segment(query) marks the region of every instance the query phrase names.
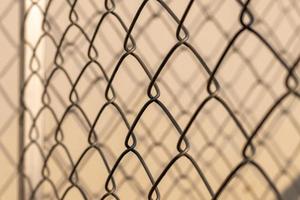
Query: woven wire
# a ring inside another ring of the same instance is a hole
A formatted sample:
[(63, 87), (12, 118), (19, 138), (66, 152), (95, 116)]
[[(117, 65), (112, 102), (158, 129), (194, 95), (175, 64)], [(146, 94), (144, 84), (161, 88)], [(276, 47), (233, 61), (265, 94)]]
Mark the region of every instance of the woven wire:
[[(299, 174), (300, 129), (299, 124), (298, 83), (300, 3), (295, 0), (244, 1), (240, 0), (191, 1), (183, 0), (132, 1), (112, 0), (101, 1), (91, 0), (46, 0), (46, 6), (42, 6), (42, 1), (34, 1), (25, 11), (25, 17), (35, 6), (43, 14), (42, 34), (35, 44), (25, 39), (25, 46), (31, 51), (33, 63), (25, 63), (32, 72), (25, 80), (21, 95), (25, 118), (30, 122), (20, 166), (24, 167), (27, 158), (32, 150), (38, 152), (42, 164), (35, 169), (39, 177), (38, 181), (33, 181), (26, 168), (21, 168), (26, 198), (31, 199), (225, 199), (299, 199)], [(44, 90), (38, 98), (42, 105), (37, 112), (32, 112), (26, 90), (34, 79), (39, 80)], [(45, 63), (36, 52), (43, 41), (46, 45)], [(38, 124), (44, 120), (43, 131)], [(38, 68), (31, 66), (38, 64)]]

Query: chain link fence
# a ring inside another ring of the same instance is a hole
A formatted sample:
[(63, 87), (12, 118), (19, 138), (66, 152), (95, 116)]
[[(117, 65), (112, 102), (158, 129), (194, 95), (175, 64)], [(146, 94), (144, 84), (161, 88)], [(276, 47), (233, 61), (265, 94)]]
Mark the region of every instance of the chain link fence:
[[(215, 199), (230, 200), (296, 200), (300, 198), (300, 121), (299, 88), (300, 2), (295, 0), (130, 0), (32, 0), (16, 1), (6, 0), (7, 4), (0, 12), (0, 41), (8, 45), (1, 47), (1, 55), (0, 90), (1, 111), (5, 110), (0, 122), (0, 159), (6, 170), (0, 170), (0, 199), (66, 199), (105, 199), (138, 200), (142, 199), (181, 200)], [(9, 23), (6, 16), (11, 16)]]

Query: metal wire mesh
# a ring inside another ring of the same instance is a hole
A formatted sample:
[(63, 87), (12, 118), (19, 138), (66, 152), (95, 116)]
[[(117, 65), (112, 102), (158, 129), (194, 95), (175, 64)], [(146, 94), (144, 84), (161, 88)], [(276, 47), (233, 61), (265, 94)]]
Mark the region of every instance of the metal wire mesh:
[[(21, 125), (22, 141), (18, 145), (22, 147), (19, 164), (20, 186), (20, 199), (131, 199), (186, 199), (190, 200), (203, 199), (274, 199), (295, 200), (300, 197), (300, 140), (298, 87), (300, 2), (296, 0), (213, 0), (131, 0), (29, 0), (25, 2), (21, 36), (21, 78)], [(11, 109), (15, 119), (18, 115), (17, 98), (7, 101), (6, 88), (0, 81), (0, 92), (6, 103), (16, 101)], [(0, 148), (6, 163), (17, 158), (10, 159), (1, 145), (8, 142), (2, 135), (9, 135), (1, 128)], [(33, 33), (35, 16), (41, 16), (39, 30)], [(4, 195), (9, 185), (4, 182), (4, 187), (0, 186), (0, 198), (7, 199)], [(5, 40), (12, 44), (4, 28), (0, 25)], [(1, 127), (7, 127), (11, 120), (8, 116)], [(13, 175), (17, 172), (16, 162), (12, 162)], [(11, 68), (1, 62), (4, 72)], [(12, 60), (16, 61), (16, 54), (12, 54)], [(11, 4), (19, 7), (16, 0)], [(16, 44), (13, 49), (18, 52)]]

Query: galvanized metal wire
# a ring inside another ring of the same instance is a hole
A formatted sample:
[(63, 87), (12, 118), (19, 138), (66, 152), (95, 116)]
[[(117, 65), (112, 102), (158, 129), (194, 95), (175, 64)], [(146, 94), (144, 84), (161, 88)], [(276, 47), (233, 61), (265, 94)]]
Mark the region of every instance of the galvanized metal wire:
[[(286, 1), (282, 0), (219, 0), (213, 1), (191, 0), (136, 0), (132, 1), (118, 0), (44, 0), (32, 0), (24, 11), (21, 39), (22, 68), (30, 71), (28, 76), (23, 75), (22, 88), (20, 92), (21, 100), (22, 149), (18, 165), (18, 172), (20, 176), (20, 199), (161, 199), (186, 199), (190, 200), (203, 199), (268, 199), (291, 200), (299, 198), (300, 156), (299, 85), (300, 2), (293, 0)], [(28, 14), (37, 8), (43, 17), (41, 35), (33, 42), (28, 38), (26, 26)], [(38, 96), (31, 96), (29, 89), (33, 83), (44, 89)], [(31, 165), (37, 169), (28, 169), (28, 163), (32, 162), (32, 154), (40, 165)], [(32, 101), (37, 101), (40, 106), (37, 111), (31, 109)], [(46, 53), (42, 55), (38, 52), (45, 47)], [(0, 185), (0, 199), (2, 194)], [(33, 178), (32, 171), (36, 174)]]

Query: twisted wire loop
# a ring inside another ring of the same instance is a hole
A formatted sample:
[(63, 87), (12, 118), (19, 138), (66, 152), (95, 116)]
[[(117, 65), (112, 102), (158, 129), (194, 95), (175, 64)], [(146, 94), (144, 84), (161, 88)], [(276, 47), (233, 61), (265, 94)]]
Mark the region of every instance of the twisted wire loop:
[[(218, 0), (212, 1), (190, 0), (76, 0), (28, 0), (29, 4), (25, 10), (23, 26), (25, 31), (33, 10), (41, 15), (41, 35), (33, 40), (25, 36), (24, 44), (28, 58), (24, 66), (30, 72), (25, 78), (21, 93), (23, 113), (25, 120), (25, 143), (20, 157), (19, 170), (24, 183), (25, 199), (104, 199), (136, 200), (199, 199), (299, 199), (300, 151), (299, 96), (299, 76), (298, 72), (300, 59), (299, 48), (300, 3), (295, 0), (265, 0)], [(29, 93), (33, 84), (42, 90), (35, 97)], [(32, 109), (32, 102), (37, 102), (38, 109)]]

